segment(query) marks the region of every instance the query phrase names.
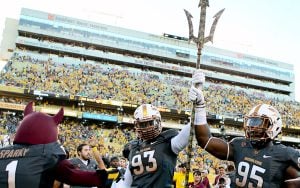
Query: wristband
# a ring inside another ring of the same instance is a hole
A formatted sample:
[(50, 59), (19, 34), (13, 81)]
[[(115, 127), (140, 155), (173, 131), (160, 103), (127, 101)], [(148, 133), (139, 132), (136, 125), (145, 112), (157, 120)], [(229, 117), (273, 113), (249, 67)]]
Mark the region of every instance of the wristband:
[(206, 111), (205, 108), (195, 108), (195, 114), (194, 121), (194, 125), (206, 125), (207, 123), (206, 115)]

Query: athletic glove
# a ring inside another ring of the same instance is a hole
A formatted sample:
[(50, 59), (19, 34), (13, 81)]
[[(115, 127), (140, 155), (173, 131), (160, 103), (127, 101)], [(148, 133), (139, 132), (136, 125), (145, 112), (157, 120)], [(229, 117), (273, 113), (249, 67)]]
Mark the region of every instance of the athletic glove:
[(195, 71), (192, 77), (192, 85), (189, 91), (189, 100), (195, 103), (195, 112), (194, 125), (202, 125), (207, 124), (206, 116), (205, 103), (204, 94), (203, 96), (202, 88), (205, 82), (205, 76), (203, 72), (199, 69)]
[(205, 102), (204, 98), (203, 93), (201, 90), (205, 82), (205, 76), (201, 69), (196, 69), (192, 77), (192, 85), (189, 92), (189, 100), (193, 102), (195, 102), (196, 106), (194, 107), (198, 108), (202, 108), (205, 107)]
[(193, 86), (195, 86), (197, 88), (202, 89), (203, 84), (204, 86), (205, 80), (205, 74), (201, 71), (203, 70), (197, 69), (193, 74), (192, 78), (192, 82)]
[(204, 108), (205, 106), (205, 102), (204, 98), (203, 93), (201, 90), (196, 88), (197, 87), (191, 86), (189, 93), (189, 100), (193, 102), (195, 102), (196, 105), (195, 108)]

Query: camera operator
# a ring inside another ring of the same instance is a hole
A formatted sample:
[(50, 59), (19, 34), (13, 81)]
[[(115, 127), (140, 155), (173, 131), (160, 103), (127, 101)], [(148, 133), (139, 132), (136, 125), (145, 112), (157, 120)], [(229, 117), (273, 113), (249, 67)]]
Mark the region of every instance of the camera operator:
[(230, 179), (226, 174), (226, 167), (227, 169), (226, 165), (220, 165), (218, 169), (219, 170), (219, 174), (220, 175), (216, 176), (214, 184), (213, 184), (215, 188), (230, 188)]

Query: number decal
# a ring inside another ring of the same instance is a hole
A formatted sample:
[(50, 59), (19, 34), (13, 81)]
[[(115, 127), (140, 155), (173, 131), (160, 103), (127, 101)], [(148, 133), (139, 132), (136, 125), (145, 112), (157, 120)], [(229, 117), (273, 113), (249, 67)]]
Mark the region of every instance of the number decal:
[(237, 186), (242, 187), (251, 187), (249, 188), (256, 187), (262, 187), (263, 183), (263, 178), (257, 175), (256, 173), (259, 172), (263, 174), (265, 171), (266, 170), (258, 166), (254, 165), (253, 166), (250, 173), (250, 179), (253, 179), (257, 181), (257, 186), (253, 185), (254, 184), (250, 182), (248, 186), (245, 186), (247, 181), (247, 179), (249, 172), (250, 168), (250, 164), (246, 162), (240, 162), (237, 169), (238, 175), (242, 176), (242, 180), (241, 180), (238, 178), (236, 178), (236, 182)]
[(144, 166), (142, 162), (142, 156), (141, 154), (135, 155), (132, 159), (131, 164), (134, 169), (134, 171), (133, 171), (135, 175), (139, 175), (143, 173), (144, 173), (145, 169), (147, 172), (151, 172), (156, 171), (157, 167), (157, 162), (154, 156), (155, 151), (153, 150), (149, 151), (147, 151), (143, 153), (143, 158), (149, 159), (148, 160), (147, 164), (144, 168)]
[(246, 183), (248, 174), (249, 172), (249, 168), (250, 168), (248, 163), (244, 162), (240, 162), (238, 168), (238, 173), (241, 177), (242, 175), (242, 181), (239, 181), (238, 177), (236, 180), (236, 184), (239, 186), (244, 187)]
[(132, 166), (134, 167), (138, 167), (136, 170), (136, 168), (134, 169), (134, 173), (135, 175), (139, 175), (143, 173), (144, 172), (144, 168), (142, 162), (141, 155), (135, 155), (132, 159)]
[[(259, 172), (263, 174), (265, 171), (266, 170), (258, 166), (254, 165), (253, 166), (253, 167), (251, 171), (250, 178), (255, 179), (253, 180), (257, 180), (258, 184), (257, 182), (257, 186), (254, 187), (257, 187), (262, 187), (263, 182), (263, 178), (257, 175), (256, 176), (256, 172)], [(250, 183), (249, 186), (249, 187), (253, 187), (255, 186), (252, 184), (254, 183)]]
[(8, 171), (8, 188), (15, 188), (15, 175), (18, 162), (17, 160), (13, 160), (15, 161), (11, 161), (6, 167), (6, 171)]
[(154, 157), (154, 150), (150, 150), (152, 151), (148, 151), (144, 153), (144, 155), (145, 159), (148, 155), (149, 156), (148, 161), (151, 165), (152, 164), (153, 165), (146, 166), (146, 171), (151, 172), (155, 171), (157, 168), (157, 163), (155, 158)]

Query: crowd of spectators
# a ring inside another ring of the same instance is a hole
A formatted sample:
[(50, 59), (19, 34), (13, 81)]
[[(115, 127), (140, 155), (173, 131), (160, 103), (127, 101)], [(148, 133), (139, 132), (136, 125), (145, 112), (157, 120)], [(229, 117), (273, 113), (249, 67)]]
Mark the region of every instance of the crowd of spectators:
[[(15, 53), (11, 60), (7, 65), (1, 74), (2, 84), (13, 85), (17, 87), (28, 88), (33, 90), (46, 91), (65, 94), (85, 96), (91, 99), (99, 99), (120, 101), (132, 104), (151, 103), (157, 106), (170, 109), (175, 109), (179, 111), (189, 111), (192, 105), (188, 102), (187, 95), (190, 83), (190, 78), (166, 73), (155, 72), (150, 70), (110, 64), (107, 62), (100, 62), (76, 64), (55, 61), (50, 58), (47, 60), (40, 60), (31, 56), (22, 56)], [(299, 127), (300, 113), (300, 103), (293, 101), (288, 101), (277, 98), (273, 98), (268, 95), (269, 91), (263, 91), (237, 86), (233, 86), (225, 83), (208, 80), (205, 86), (204, 93), (207, 99), (207, 109), (210, 114), (227, 115), (234, 117), (241, 117), (245, 112), (249, 111), (253, 104), (264, 103), (270, 104), (276, 107), (282, 115), (283, 120), (285, 127)]]

